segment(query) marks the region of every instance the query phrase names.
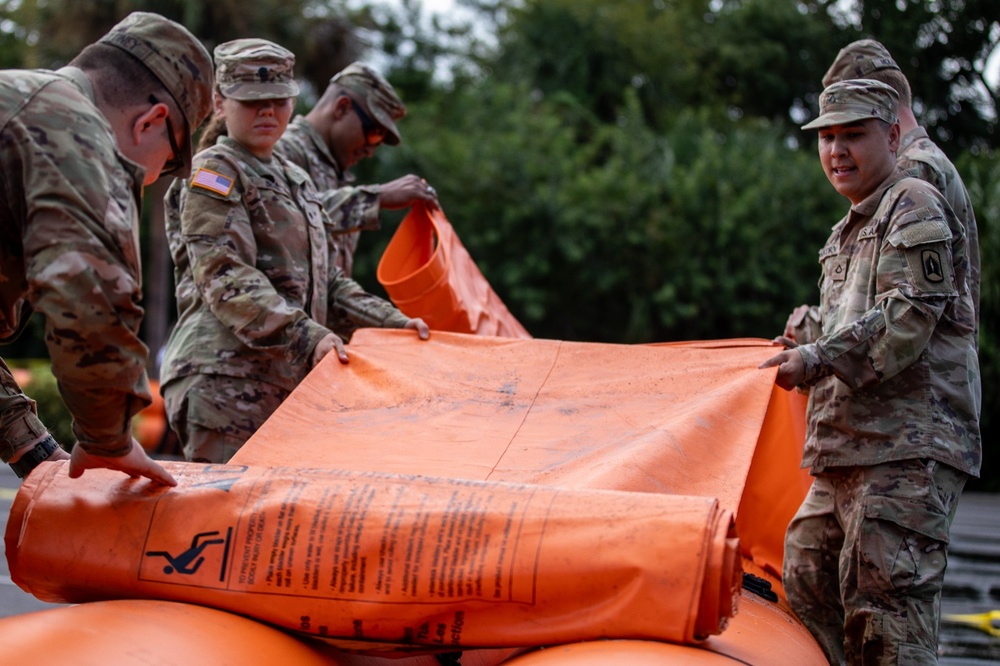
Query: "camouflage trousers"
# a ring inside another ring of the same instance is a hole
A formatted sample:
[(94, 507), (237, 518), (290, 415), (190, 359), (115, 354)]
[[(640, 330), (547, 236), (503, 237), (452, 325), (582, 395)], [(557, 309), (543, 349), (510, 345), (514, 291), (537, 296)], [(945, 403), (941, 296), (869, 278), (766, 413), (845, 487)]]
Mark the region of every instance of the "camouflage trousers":
[(21, 390), (8, 366), (0, 358), (0, 460), (6, 462), (10, 460), (17, 449), (28, 447), (37, 442), (47, 434), (47, 430), (36, 415), (35, 402), (26, 396)]
[(192, 375), (167, 382), (161, 389), (170, 426), (177, 435), (187, 460), (195, 462), (227, 463), (231, 458), (288, 396), (289, 391), (265, 382), (221, 375)]
[(870, 665), (936, 665), (941, 594), (945, 570), (950, 527), (967, 475), (937, 461), (919, 458), (866, 467), (830, 468), (817, 475), (806, 499), (791, 522), (786, 535), (783, 582), (791, 608), (818, 641), (831, 664)]

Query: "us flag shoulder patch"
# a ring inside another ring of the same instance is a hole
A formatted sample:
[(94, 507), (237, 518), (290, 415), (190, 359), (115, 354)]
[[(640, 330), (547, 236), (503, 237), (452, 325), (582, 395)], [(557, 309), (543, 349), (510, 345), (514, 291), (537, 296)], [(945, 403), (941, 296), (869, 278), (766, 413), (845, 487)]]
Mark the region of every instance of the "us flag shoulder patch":
[(223, 196), (227, 196), (233, 188), (234, 182), (231, 178), (205, 168), (198, 168), (190, 180), (190, 187), (200, 187)]

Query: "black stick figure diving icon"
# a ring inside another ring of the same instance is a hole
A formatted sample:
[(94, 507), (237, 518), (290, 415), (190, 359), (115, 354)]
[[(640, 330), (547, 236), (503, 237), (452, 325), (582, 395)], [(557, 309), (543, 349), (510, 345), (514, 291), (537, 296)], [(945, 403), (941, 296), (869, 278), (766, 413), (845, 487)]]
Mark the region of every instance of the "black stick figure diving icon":
[(194, 575), (206, 559), (202, 554), (207, 547), (218, 544), (225, 544), (228, 539), (220, 537), (220, 531), (210, 531), (196, 534), (193, 538), (189, 547), (176, 556), (167, 551), (147, 551), (145, 555), (162, 557), (166, 559), (167, 563), (163, 568), (163, 572), (169, 575), (174, 573), (186, 575)]

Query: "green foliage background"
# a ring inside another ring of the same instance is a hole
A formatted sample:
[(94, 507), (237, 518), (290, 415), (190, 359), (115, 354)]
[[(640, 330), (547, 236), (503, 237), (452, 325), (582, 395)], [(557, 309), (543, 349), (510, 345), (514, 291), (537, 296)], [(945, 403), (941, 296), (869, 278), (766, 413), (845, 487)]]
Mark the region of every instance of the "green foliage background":
[[(273, 39), (297, 51), (299, 74), (310, 84), (301, 101), (307, 106), (333, 73), (357, 57), (372, 61), (391, 79), (408, 106), (401, 147), (384, 149), (356, 169), (360, 182), (386, 182), (407, 173), (419, 173), (437, 188), (445, 212), (478, 265), (515, 316), (537, 337), (626, 343), (775, 336), (794, 306), (818, 300), (816, 251), (849, 205), (827, 183), (816, 156), (814, 136), (797, 128), (814, 114), (823, 74), (843, 45), (869, 35), (885, 43), (912, 82), (919, 119), (956, 163), (970, 190), (979, 223), (983, 266), (980, 352), (983, 375), (983, 429), (986, 464), (975, 489), (1000, 491), (1000, 460), (994, 448), (1000, 404), (1000, 160), (996, 157), (997, 91), (984, 77), (986, 59), (1000, 41), (1000, 2), (978, 0), (456, 0), (468, 13), (429, 17), (418, 1), (259, 0), (255, 4), (190, 0), (72, 2), (68, 0), (0, 2), (0, 64), (56, 67), (132, 9), (151, 9), (182, 21), (210, 47), (233, 37), (256, 35)], [(363, 234), (355, 278), (378, 294), (374, 268), (402, 213), (383, 213), (383, 232)], [(36, 355), (40, 343), (29, 335), (19, 343), (21, 354)], [(146, 234), (150, 253), (164, 241)]]

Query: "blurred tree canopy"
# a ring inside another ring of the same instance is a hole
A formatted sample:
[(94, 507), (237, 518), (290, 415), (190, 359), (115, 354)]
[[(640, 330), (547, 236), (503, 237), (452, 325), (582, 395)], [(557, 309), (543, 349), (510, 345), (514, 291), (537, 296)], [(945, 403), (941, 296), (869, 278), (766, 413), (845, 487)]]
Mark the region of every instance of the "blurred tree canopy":
[[(360, 182), (383, 182), (416, 172), (437, 187), (444, 210), (478, 264), (515, 316), (537, 337), (631, 343), (776, 335), (793, 306), (817, 300), (818, 248), (849, 204), (829, 186), (815, 155), (815, 136), (798, 128), (814, 115), (823, 75), (841, 47), (858, 38), (874, 37), (886, 45), (912, 83), (917, 116), (958, 166), (970, 189), (980, 227), (983, 263), (981, 356), (984, 392), (983, 441), (992, 442), (1000, 406), (1000, 163), (993, 148), (997, 124), (998, 83), (986, 77), (988, 59), (1000, 42), (1000, 3), (988, 0), (455, 0), (455, 12), (430, 16), (419, 0), (260, 0), (254, 2), (183, 0), (0, 0), (0, 62), (3, 66), (59, 67), (131, 10), (153, 10), (186, 24), (210, 48), (231, 38), (261, 35), (296, 51), (298, 75), (310, 83), (303, 104), (339, 69), (356, 58), (370, 61), (387, 74), (408, 106), (401, 147), (384, 149), (355, 169)], [(375, 266), (401, 213), (384, 213), (384, 231), (363, 235), (355, 277), (376, 294)], [(1000, 458), (988, 448), (982, 488), (1000, 490)], [(147, 231), (145, 242), (153, 253), (164, 238)]]

